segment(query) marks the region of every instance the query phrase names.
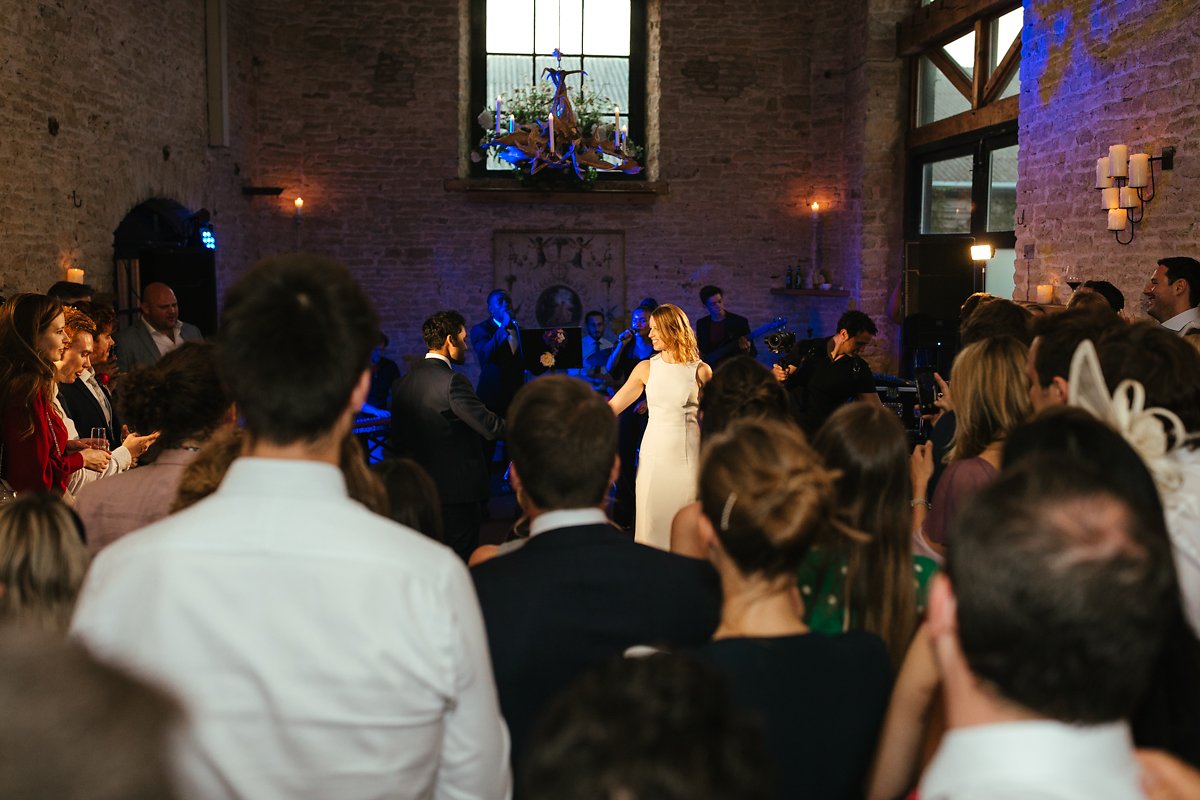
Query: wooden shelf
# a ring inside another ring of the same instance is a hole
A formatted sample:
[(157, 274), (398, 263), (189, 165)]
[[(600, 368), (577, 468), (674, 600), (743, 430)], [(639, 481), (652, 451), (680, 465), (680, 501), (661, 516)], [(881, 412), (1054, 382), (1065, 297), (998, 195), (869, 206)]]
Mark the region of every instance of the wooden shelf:
[(669, 193), (668, 183), (660, 181), (597, 181), (591, 189), (564, 190), (533, 188), (521, 184), (515, 180), (495, 179), (472, 179), (454, 178), (444, 180), (445, 191), (464, 193), (468, 202), (507, 203), (551, 203), (572, 205), (593, 204), (622, 204), (639, 205), (652, 204)]
[(843, 289), (832, 289), (828, 290), (814, 289), (798, 289), (772, 288), (769, 293), (777, 295), (813, 297), (840, 298), (849, 297), (850, 291)]

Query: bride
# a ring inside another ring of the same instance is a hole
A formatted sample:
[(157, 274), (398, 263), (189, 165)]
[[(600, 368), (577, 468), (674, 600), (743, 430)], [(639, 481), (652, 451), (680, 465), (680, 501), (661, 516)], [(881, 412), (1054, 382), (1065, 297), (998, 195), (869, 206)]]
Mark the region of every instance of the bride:
[(615, 414), (619, 414), (646, 390), (649, 420), (640, 450), (636, 486), (636, 510), (635, 541), (669, 551), (671, 522), (677, 511), (695, 500), (699, 450), (698, 401), (700, 387), (712, 377), (712, 369), (700, 360), (696, 340), (687, 317), (679, 307), (665, 303), (652, 312), (649, 324), (649, 338), (657, 354), (636, 366), (626, 382), (609, 402)]

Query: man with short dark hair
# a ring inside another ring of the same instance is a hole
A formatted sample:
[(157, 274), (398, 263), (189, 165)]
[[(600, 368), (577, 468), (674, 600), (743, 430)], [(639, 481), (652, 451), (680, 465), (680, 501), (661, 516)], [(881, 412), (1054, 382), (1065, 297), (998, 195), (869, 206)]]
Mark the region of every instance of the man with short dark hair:
[(511, 409), (508, 444), (512, 457), (511, 482), (523, 509), (531, 521), (530, 537), (518, 546), (502, 546), (500, 554), (472, 569), (484, 615), (502, 709), (512, 735), (514, 760), (518, 764), (528, 735), (544, 705), (583, 670), (636, 644), (695, 645), (707, 640), (717, 624), (720, 599), (716, 573), (707, 562), (691, 559), (632, 542), (608, 521), (603, 508), (608, 488), (617, 473), (617, 421), (604, 399), (581, 381), (564, 376), (549, 376), (530, 383), (518, 394)]
[(725, 310), (723, 290), (716, 285), (706, 285), (700, 290), (699, 297), (708, 312), (708, 316), (699, 317), (695, 325), (698, 345), (702, 360), (714, 367), (726, 358), (741, 354), (755, 356), (757, 351), (749, 336), (751, 330), (747, 318)]
[(1123, 293), (1113, 284), (1106, 280), (1087, 280), (1080, 286), (1079, 293), (1085, 293), (1090, 292), (1100, 295), (1115, 312), (1122, 312), (1125, 307), (1125, 299)]
[(424, 322), (421, 333), (428, 350), (424, 359), (393, 386), (391, 409), (391, 448), (416, 460), (428, 473), (438, 487), (444, 527), (444, 540), (465, 562), (478, 545), (483, 509), (489, 493), (487, 465), (484, 458), (484, 443), (505, 437), (505, 422), (476, 396), (465, 377), (452, 369), (452, 364), (462, 364), (469, 348), (463, 315), (453, 310), (437, 312)]
[(180, 320), (178, 301), (172, 289), (164, 283), (154, 282), (145, 286), (142, 292), (140, 308), (141, 320), (120, 331), (114, 338), (119, 366), (124, 372), (135, 366), (153, 364), (163, 355), (178, 347), (185, 341), (203, 341), (204, 337), (198, 327)]
[(587, 380), (597, 391), (606, 388), (608, 381), (606, 363), (614, 346), (613, 342), (605, 337), (606, 327), (606, 317), (603, 311), (595, 309), (585, 313), (583, 335), (581, 341), (582, 367), (578, 370), (572, 369), (569, 374)]
[(871, 369), (859, 355), (877, 332), (875, 324), (864, 312), (851, 310), (843, 314), (837, 324), (837, 332), (831, 337), (806, 340), (796, 343), (790, 353), (773, 368), (776, 377), (791, 393), (798, 410), (798, 420), (806, 434), (811, 436), (838, 407), (851, 399), (880, 403)]
[(1147, 313), (1164, 327), (1182, 336), (1200, 328), (1200, 282), (1200, 262), (1190, 257), (1169, 257), (1158, 260), (1156, 269), (1143, 290), (1147, 305)]
[(1054, 406), (1066, 405), (1069, 397), (1069, 377), (1072, 358), (1078, 346), (1085, 340), (1098, 340), (1103, 333), (1114, 325), (1121, 324), (1115, 314), (1079, 309), (1070, 309), (1066, 311), (1042, 316), (1034, 321), (1032, 331), (1034, 337), (1028, 351), (1025, 369), (1030, 385), (1030, 399), (1035, 413)]
[(945, 573), (935, 576), (929, 599), (928, 630), (942, 682), (948, 732), (923, 778), (919, 794), (928, 798), (1035, 797), (1087, 800), (1143, 797), (1126, 719), (1141, 696), (1163, 640), (1174, 586), (1167, 543), (1137, 509), (1113, 492), (1110, 481), (1096, 467), (1076, 458), (1031, 458), (980, 491), (955, 522)]
[(343, 265), (307, 254), (265, 260), (245, 274), (227, 294), (222, 321), (218, 367), (245, 424), (244, 455), (233, 462), (215, 494), (105, 548), (93, 562), (73, 620), (73, 632), (95, 651), (175, 690), (186, 708), (187, 726), (176, 744), (176, 761), (185, 796), (206, 798), (507, 797), (509, 786), (507, 736), (499, 712), (480, 612), (466, 569), (447, 548), (350, 500), (339, 465), (341, 448), (369, 388), (369, 354), (379, 335), (376, 313)]
[(51, 285), (46, 294), (57, 299), (65, 306), (73, 306), (80, 302), (90, 302), (95, 292), (94, 288), (88, 284), (76, 283), (68, 281), (58, 281)]

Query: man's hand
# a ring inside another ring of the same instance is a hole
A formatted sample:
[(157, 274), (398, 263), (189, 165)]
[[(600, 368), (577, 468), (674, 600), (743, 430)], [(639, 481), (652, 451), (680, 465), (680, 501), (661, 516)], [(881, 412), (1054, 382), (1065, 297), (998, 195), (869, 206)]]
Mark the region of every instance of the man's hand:
[(797, 372), (797, 367), (794, 365), (789, 365), (785, 368), (779, 364), (775, 364), (772, 368), (772, 371), (777, 381), (783, 382)]
[(111, 458), (110, 453), (103, 450), (89, 448), (82, 451), (84, 463), (84, 467), (96, 472), (102, 472), (106, 469)]
[(743, 336), (738, 338), (738, 345), (740, 350), (744, 352), (750, 350), (751, 346), (751, 342), (749, 340), (746, 336)]

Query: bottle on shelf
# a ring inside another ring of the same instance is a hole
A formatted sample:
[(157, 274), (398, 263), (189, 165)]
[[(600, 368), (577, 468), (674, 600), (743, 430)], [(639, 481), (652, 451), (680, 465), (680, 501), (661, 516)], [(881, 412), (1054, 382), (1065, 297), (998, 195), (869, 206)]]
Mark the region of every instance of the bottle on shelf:
[(785, 280), (785, 288), (790, 289), (794, 288), (794, 276), (793, 267), (789, 265), (787, 269)]

